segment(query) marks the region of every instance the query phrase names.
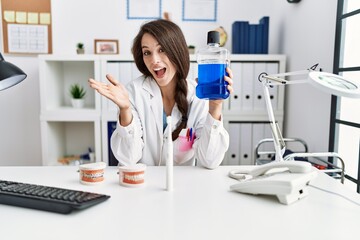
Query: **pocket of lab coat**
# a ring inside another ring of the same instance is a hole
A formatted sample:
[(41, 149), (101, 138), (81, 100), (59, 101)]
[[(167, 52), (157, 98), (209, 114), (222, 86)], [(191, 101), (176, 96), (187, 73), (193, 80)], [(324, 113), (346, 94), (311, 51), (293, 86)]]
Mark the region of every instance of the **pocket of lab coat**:
[(193, 159), (195, 150), (193, 148), (194, 139), (188, 141), (188, 138), (183, 136), (179, 136), (174, 142), (174, 159), (177, 164), (182, 164), (192, 159)]
[(188, 151), (192, 149), (192, 146), (194, 142), (194, 139), (191, 140), (190, 141), (188, 137), (180, 136), (179, 135), (177, 143), (178, 147), (177, 145), (179, 151), (182, 152)]

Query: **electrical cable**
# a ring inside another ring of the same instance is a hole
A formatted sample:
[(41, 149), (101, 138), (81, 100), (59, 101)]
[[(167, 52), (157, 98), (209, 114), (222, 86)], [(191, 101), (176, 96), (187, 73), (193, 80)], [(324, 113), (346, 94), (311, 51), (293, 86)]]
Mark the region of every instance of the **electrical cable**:
[(334, 192), (331, 191), (326, 189), (315, 186), (311, 184), (308, 184), (308, 186), (310, 186), (321, 191), (335, 195), (336, 195), (343, 198), (344, 199), (350, 202), (359, 206), (360, 206), (360, 203), (357, 202), (341, 194)]

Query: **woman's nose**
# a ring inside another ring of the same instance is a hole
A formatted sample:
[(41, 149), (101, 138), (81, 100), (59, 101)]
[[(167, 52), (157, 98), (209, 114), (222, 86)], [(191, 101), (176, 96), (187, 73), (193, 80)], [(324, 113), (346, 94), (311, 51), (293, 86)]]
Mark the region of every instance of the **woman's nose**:
[(153, 53), (152, 56), (152, 61), (153, 63), (157, 63), (160, 62), (160, 55), (157, 53)]

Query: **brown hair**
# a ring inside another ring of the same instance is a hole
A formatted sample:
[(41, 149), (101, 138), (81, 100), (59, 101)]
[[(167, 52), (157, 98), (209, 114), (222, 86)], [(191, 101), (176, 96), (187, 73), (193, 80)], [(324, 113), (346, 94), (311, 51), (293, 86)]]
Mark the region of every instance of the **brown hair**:
[(141, 26), (140, 30), (133, 42), (132, 51), (135, 63), (140, 72), (146, 76), (152, 76), (150, 72), (147, 68), (143, 60), (143, 55), (141, 45), (142, 38), (145, 33), (149, 33), (154, 37), (165, 52), (170, 61), (176, 69), (176, 76), (177, 80), (175, 90), (175, 101), (177, 104), (179, 110), (183, 116), (180, 125), (173, 131), (172, 136), (173, 140), (177, 139), (180, 132), (183, 128), (186, 128), (187, 122), (187, 114), (189, 106), (186, 98), (188, 90), (186, 78), (189, 71), (190, 63), (189, 54), (185, 38), (179, 26), (172, 22), (167, 20), (160, 19), (148, 22)]

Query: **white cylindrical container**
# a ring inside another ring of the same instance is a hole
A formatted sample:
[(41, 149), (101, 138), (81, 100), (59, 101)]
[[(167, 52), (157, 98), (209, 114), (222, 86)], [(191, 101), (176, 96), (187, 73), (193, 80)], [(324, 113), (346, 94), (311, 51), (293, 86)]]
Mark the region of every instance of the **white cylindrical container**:
[(168, 151), (166, 158), (166, 187), (167, 191), (173, 191), (173, 150), (172, 131), (172, 120), (171, 116), (167, 116), (166, 121), (167, 121), (168, 133), (167, 139)]
[(130, 187), (139, 187), (144, 185), (145, 183), (145, 175), (146, 165), (144, 164), (140, 163), (132, 166), (120, 166), (119, 169), (119, 184), (123, 186)]
[(103, 162), (97, 162), (93, 163), (83, 164), (79, 166), (80, 180), (80, 181), (82, 184), (91, 185), (100, 183), (104, 181), (104, 169), (106, 168), (106, 164)]

